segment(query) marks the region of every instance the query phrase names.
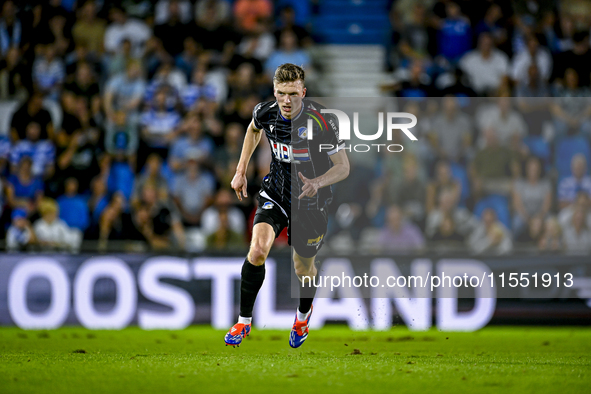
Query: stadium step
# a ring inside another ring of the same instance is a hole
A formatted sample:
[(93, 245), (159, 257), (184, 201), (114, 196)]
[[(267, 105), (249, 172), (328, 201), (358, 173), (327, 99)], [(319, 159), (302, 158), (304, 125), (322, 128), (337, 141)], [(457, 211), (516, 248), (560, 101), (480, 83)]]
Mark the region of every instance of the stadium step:
[(384, 48), (380, 45), (340, 45), (330, 44), (328, 45), (317, 45), (313, 50), (313, 55), (322, 66), (326, 94), (330, 96), (343, 97), (380, 97), (379, 84), (387, 79), (387, 75), (381, 70), (384, 63)]

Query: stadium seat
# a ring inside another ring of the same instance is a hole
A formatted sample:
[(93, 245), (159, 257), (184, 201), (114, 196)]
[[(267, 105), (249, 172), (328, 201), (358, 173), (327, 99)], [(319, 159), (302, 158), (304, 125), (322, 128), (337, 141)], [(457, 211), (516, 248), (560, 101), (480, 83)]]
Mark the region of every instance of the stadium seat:
[(550, 164), (551, 154), (551, 149), (549, 143), (541, 136), (528, 136), (524, 138), (523, 142), (528, 148), (531, 153), (532, 154), (540, 159), (544, 165), (547, 170)]
[(571, 175), (571, 162), (573, 157), (578, 154), (584, 154), (588, 164), (591, 164), (591, 149), (587, 140), (581, 136), (574, 136), (572, 137), (568, 137), (561, 140), (556, 148), (555, 157), (555, 166), (558, 172), (558, 181), (562, 180), (562, 179)]
[(498, 219), (507, 229), (511, 229), (511, 218), (508, 198), (504, 196), (492, 194), (480, 200), (476, 205), (474, 209), (474, 214), (480, 219), (485, 209), (490, 208), (494, 210), (496, 214)]

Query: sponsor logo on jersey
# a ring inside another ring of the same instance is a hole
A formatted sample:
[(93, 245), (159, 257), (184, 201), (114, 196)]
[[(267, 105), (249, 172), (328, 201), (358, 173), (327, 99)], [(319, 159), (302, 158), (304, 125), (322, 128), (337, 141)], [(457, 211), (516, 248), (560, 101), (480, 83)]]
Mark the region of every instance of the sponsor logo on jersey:
[(324, 234), (323, 234), (318, 237), (314, 239), (308, 239), (307, 241), (307, 245), (310, 246), (319, 246), (324, 236)]
[(273, 153), (276, 159), (283, 162), (290, 163), (299, 163), (301, 162), (310, 161), (310, 157), (308, 149), (293, 149), (292, 145), (285, 144), (278, 142), (274, 142), (271, 144)]
[(274, 129), (274, 125), (270, 125), (270, 130), (272, 133)]
[(273, 208), (274, 206), (274, 204), (270, 202), (265, 202), (262, 207), (262, 209), (268, 210)]

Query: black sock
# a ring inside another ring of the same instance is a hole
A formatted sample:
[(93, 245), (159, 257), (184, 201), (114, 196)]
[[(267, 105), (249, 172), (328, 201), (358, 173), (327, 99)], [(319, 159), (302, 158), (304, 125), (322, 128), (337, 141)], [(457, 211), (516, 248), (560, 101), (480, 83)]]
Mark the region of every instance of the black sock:
[(265, 276), (265, 265), (257, 266), (252, 264), (246, 259), (241, 272), (240, 304), (240, 316), (245, 317), (252, 317), (252, 312), (257, 295), (263, 283)]
[(316, 292), (316, 288), (314, 285), (313, 279), (312, 281), (304, 283), (306, 284), (300, 283), (301, 287), (300, 290), (300, 301), (298, 309), (303, 314), (307, 313), (311, 308), (314, 297)]

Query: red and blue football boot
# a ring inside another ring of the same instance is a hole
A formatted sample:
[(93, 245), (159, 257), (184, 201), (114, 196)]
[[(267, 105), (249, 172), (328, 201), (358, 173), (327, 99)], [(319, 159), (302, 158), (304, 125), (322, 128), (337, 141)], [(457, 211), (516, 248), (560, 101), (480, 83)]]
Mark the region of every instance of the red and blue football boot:
[(291, 331), (289, 341), (289, 345), (293, 348), (297, 348), (301, 346), (308, 337), (309, 329), (308, 325), (312, 314), (313, 308), (312, 307), (308, 316), (305, 321), (299, 321), (297, 318), (297, 314)]
[(231, 345), (229, 346), (237, 347), (240, 345), (243, 339), (250, 334), (251, 328), (251, 324), (236, 323), (225, 336), (225, 340), (226, 346)]

